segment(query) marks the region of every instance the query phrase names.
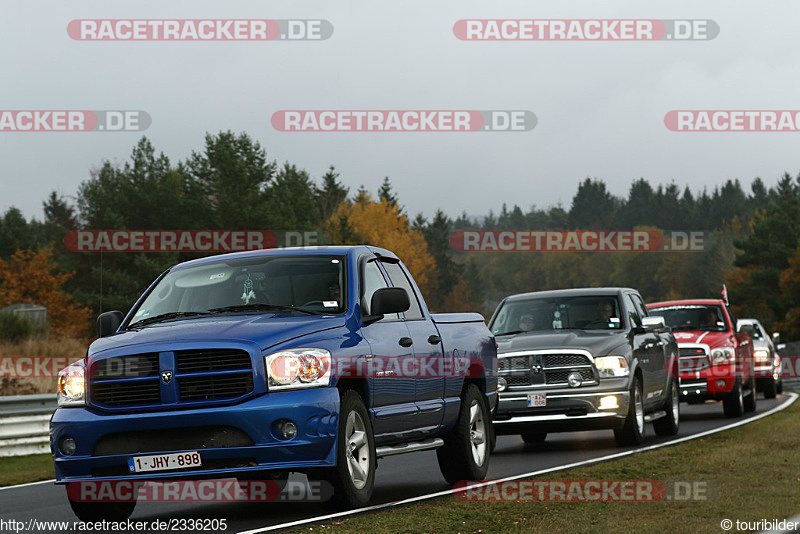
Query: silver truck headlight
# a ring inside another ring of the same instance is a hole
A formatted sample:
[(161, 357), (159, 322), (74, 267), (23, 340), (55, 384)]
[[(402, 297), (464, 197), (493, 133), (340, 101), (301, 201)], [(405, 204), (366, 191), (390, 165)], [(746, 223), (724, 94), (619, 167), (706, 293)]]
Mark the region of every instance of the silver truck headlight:
[(57, 386), (58, 390), (58, 407), (81, 406), (86, 406), (85, 367), (84, 360), (80, 360), (59, 371)]
[(272, 391), (308, 388), (329, 386), (331, 378), (331, 357), (329, 351), (322, 349), (308, 348), (306, 349), (293, 349), (280, 351), (265, 357), (268, 380), (268, 389)]
[(730, 347), (722, 347), (711, 350), (711, 365), (721, 365), (728, 364), (733, 362), (735, 358), (735, 352), (734, 348)]
[(763, 363), (769, 363), (770, 360), (769, 351), (764, 349), (759, 349), (754, 351), (754, 358), (756, 362)]
[(602, 357), (595, 358), (595, 366), (597, 369), (600, 378), (616, 378), (629, 376), (630, 370), (628, 363), (625, 357), (621, 356), (604, 356)]

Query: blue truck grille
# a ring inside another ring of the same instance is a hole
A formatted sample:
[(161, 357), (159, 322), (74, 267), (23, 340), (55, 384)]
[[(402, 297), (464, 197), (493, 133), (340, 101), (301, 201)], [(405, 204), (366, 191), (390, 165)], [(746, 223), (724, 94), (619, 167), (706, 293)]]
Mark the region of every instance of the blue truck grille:
[(239, 349), (197, 349), (167, 352), (129, 355), (109, 358), (92, 362), (89, 383), (91, 403), (101, 407), (118, 408), (177, 403), (234, 399), (252, 392), (254, 388), (252, 361), (249, 352)]

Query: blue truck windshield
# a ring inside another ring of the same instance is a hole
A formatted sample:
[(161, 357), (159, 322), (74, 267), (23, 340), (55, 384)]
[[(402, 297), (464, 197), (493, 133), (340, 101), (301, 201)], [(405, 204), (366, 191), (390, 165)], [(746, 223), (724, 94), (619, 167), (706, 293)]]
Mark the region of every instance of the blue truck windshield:
[(617, 330), (622, 328), (619, 302), (615, 296), (583, 296), (564, 298), (536, 298), (508, 301), (503, 305), (489, 327), (495, 335), (509, 335), (532, 331), (550, 331), (563, 329), (608, 330)]
[(140, 322), (147, 323), (160, 316), (171, 319), (221, 313), (239, 313), (273, 311), (277, 313), (310, 313), (337, 314), (347, 310), (343, 256), (278, 256), (235, 259), (190, 266), (170, 271), (153, 289), (137, 310), (129, 326), (135, 326)]

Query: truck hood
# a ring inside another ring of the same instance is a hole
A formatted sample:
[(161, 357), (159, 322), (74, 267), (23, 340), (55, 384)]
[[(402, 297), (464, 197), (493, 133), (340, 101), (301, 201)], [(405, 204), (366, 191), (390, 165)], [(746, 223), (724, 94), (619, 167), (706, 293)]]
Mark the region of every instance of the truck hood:
[(587, 350), (594, 356), (603, 356), (608, 354), (623, 345), (628, 345), (627, 333), (621, 332), (569, 330), (564, 332), (544, 331), (536, 331), (509, 336), (502, 336), (497, 338), (499, 356), (505, 353), (533, 350), (573, 348)]
[(713, 347), (726, 344), (731, 337), (730, 332), (694, 331), (678, 331), (673, 334), (676, 340), (679, 345), (684, 343), (693, 344), (701, 343)]
[(328, 329), (343, 327), (346, 320), (344, 316), (291, 316), (271, 314), (260, 315), (229, 315), (186, 319), (149, 325), (139, 330), (126, 331), (96, 340), (90, 347), (89, 353), (94, 354), (106, 350), (141, 344), (162, 343), (174, 341), (218, 341), (231, 340), (246, 341), (257, 344), (262, 350), (282, 342)]

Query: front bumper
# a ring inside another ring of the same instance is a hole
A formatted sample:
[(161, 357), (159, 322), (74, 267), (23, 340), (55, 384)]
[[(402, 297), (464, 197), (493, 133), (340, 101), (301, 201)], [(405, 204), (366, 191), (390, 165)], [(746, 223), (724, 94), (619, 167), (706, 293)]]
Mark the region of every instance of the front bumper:
[[(235, 405), (183, 410), (108, 414), (89, 408), (60, 408), (53, 415), (50, 426), (51, 451), (54, 457), (57, 484), (89, 480), (105, 480), (219, 477), (263, 470), (298, 470), (335, 465), (339, 404), (339, 395), (336, 388), (318, 388), (306, 390), (265, 394)], [(199, 450), (204, 467), (184, 470), (142, 473), (128, 473), (128, 458), (133, 455), (169, 453)], [(167, 443), (186, 442), (187, 438), (203, 428), (233, 428), (230, 433), (248, 438), (246, 444), (237, 443), (233, 446), (220, 446), (218, 441), (201, 439), (195, 444), (174, 449)], [(289, 440), (278, 438), (276, 422), (285, 419), (294, 421), (298, 429), (296, 436)], [(57, 446), (65, 436), (74, 437), (77, 446), (74, 454), (66, 457)], [(159, 442), (159, 436), (163, 436), (164, 449), (152, 450)], [(118, 454), (108, 453), (109, 443), (120, 449)], [(143, 445), (138, 444), (136, 436), (141, 436)], [(125, 443), (126, 436), (135, 436)]]
[[(493, 424), (497, 434), (516, 434), (533, 431), (550, 432), (561, 432), (621, 428), (629, 411), (630, 395), (627, 379), (614, 379), (598, 386), (576, 390), (571, 388), (548, 389), (527, 389), (501, 392), (498, 407), (494, 417)], [(546, 407), (528, 407), (528, 393), (546, 393)], [(601, 408), (601, 398), (615, 396), (618, 404), (612, 408)]]

